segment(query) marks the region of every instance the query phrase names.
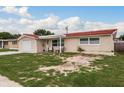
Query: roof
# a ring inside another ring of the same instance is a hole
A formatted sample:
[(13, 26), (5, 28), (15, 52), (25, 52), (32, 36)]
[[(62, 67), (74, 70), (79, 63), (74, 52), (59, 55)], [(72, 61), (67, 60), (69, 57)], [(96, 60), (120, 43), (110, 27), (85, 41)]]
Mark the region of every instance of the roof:
[(66, 35), (48, 35), (46, 36), (41, 36), (38, 38), (43, 39), (53, 39), (63, 37)]
[(17, 39), (0, 39), (0, 41), (17, 41)]
[(33, 39), (39, 39), (39, 36), (38, 35), (28, 34), (24, 34), (17, 39), (19, 40), (24, 37), (26, 36)]
[(32, 37), (36, 39), (39, 39), (39, 36), (38, 35), (30, 34), (22, 34), (24, 35)]
[(69, 36), (73, 36), (71, 37), (76, 36), (85, 36), (98, 35), (110, 35), (114, 33), (114, 32), (118, 30), (116, 29), (108, 29), (106, 30), (101, 30), (91, 31), (83, 32), (69, 33), (64, 35)]

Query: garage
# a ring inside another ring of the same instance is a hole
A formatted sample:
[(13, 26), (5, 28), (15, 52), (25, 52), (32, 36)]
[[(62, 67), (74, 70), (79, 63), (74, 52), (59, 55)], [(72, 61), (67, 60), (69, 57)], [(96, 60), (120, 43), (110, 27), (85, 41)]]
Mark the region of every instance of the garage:
[(27, 52), (32, 52), (33, 51), (31, 46), (33, 45), (31, 43), (33, 42), (30, 40), (25, 40), (27, 41), (23, 41), (21, 44), (22, 51)]
[(38, 37), (34, 36), (36, 35), (25, 34), (23, 35), (19, 38), (19, 51), (25, 53), (37, 53), (37, 43)]

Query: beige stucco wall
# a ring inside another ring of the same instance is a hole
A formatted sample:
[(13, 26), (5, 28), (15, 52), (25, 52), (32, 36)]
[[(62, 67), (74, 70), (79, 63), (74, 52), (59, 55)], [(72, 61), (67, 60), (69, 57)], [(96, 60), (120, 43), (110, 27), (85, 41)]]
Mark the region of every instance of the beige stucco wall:
[[(80, 44), (80, 38), (82, 37), (78, 38), (80, 37), (67, 38), (64, 40), (65, 52), (77, 52), (77, 49), (79, 46), (83, 49), (88, 52), (109, 52), (114, 51), (114, 44), (113, 37), (111, 36), (96, 36), (94, 37), (99, 37), (100, 39), (100, 44), (98, 45), (86, 45)], [(91, 37), (90, 35), (89, 37)]]
[(17, 44), (12, 44), (12, 41), (7, 41), (8, 43), (8, 45), (4, 45), (4, 48), (13, 49), (18, 49), (18, 42), (17, 40)]
[(42, 50), (49, 51), (47, 50), (52, 50), (52, 40), (37, 40), (37, 51), (38, 53), (42, 53), (44, 51)]
[(10, 49), (9, 48), (9, 42), (8, 45), (5, 45), (4, 43), (4, 48)]
[(31, 45), (32, 51), (31, 53), (37, 53), (37, 40), (31, 38), (25, 37), (24, 37), (20, 39), (19, 42), (19, 51), (24, 52), (22, 49), (22, 46), (21, 45), (23, 41), (31, 41)]
[(37, 40), (37, 53), (42, 53), (43, 51), (43, 40)]

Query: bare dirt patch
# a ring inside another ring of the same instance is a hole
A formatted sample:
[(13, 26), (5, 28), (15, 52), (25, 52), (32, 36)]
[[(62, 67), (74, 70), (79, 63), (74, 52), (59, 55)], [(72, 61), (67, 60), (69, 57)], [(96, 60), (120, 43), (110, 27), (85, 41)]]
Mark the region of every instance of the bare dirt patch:
[[(72, 72), (79, 71), (80, 69), (80, 67), (86, 67), (90, 68), (91, 63), (95, 60), (97, 59), (101, 59), (101, 56), (87, 56), (81, 55), (78, 55), (70, 57), (66, 58), (63, 58), (63, 64), (56, 66), (42, 67), (39, 68), (40, 71), (46, 72), (50, 70), (54, 70), (58, 72), (59, 71), (61, 73), (65, 73), (63, 74), (67, 73), (65, 74)], [(97, 68), (96, 66), (95, 68)]]

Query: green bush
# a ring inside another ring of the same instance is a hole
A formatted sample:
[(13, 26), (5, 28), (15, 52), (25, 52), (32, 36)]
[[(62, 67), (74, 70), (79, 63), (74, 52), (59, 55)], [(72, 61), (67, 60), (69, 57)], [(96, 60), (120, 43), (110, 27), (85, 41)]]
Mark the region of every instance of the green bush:
[(80, 47), (78, 47), (77, 51), (81, 53), (82, 52), (85, 50)]

